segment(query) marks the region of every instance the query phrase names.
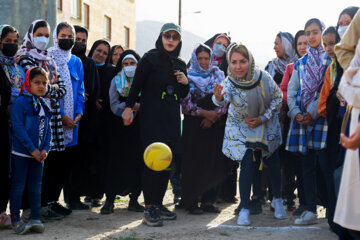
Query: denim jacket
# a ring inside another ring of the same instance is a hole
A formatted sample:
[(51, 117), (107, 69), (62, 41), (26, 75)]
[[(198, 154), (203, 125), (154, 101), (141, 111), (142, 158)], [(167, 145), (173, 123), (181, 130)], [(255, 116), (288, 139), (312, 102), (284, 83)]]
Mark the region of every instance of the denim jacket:
[(16, 100), (11, 106), (11, 120), (13, 132), (12, 152), (21, 155), (30, 156), (33, 151), (37, 149), (40, 151), (45, 150), (49, 153), (51, 138), (51, 133), (50, 124), (51, 112), (44, 108), (45, 113), (44, 136), (42, 141), (39, 145), (39, 131), (40, 119), (39, 115), (35, 110), (30, 96), (20, 95)]

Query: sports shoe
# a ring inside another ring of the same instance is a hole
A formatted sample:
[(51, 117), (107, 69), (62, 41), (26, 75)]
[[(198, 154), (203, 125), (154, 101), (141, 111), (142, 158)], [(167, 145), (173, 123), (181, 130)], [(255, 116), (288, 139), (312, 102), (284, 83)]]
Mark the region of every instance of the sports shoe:
[(72, 212), (72, 210), (65, 207), (57, 202), (53, 202), (49, 204), (50, 209), (57, 213), (59, 213), (61, 215), (67, 216), (71, 214)]
[(30, 220), (31, 210), (29, 209), (25, 209), (27, 210), (23, 210), (21, 217), (21, 220), (26, 223)]
[(144, 210), (144, 207), (143, 206), (139, 204), (137, 200), (130, 200), (128, 207), (128, 211), (141, 212), (145, 211)]
[(91, 207), (98, 207), (102, 206), (102, 203), (100, 199), (93, 199), (91, 203)]
[(89, 210), (89, 206), (83, 203), (80, 200), (69, 204), (69, 208), (72, 210)]
[(262, 205), (259, 199), (253, 199), (252, 201), (251, 199), (249, 206), (250, 214), (253, 215), (257, 215), (261, 213), (262, 213)]
[(113, 201), (105, 201), (105, 203), (103, 207), (101, 208), (100, 213), (106, 215), (106, 214), (110, 214), (114, 212), (114, 206)]
[(42, 220), (35, 220), (31, 219), (28, 223), (29, 227), (30, 225), (30, 230), (34, 232), (41, 233), (43, 233), (45, 229), (45, 228), (42, 222), (40, 221)]
[(28, 224), (22, 221), (18, 221), (20, 222), (16, 222), (13, 226), (14, 227), (12, 227), (15, 232), (16, 233), (20, 235), (22, 235), (30, 231), (31, 226)]
[(153, 205), (152, 205), (145, 206), (145, 207), (143, 219), (143, 224), (154, 227), (157, 226), (163, 226), (163, 220), (160, 214), (160, 209), (157, 207)]
[(40, 214), (43, 221), (47, 221), (60, 220), (64, 218), (65, 216), (52, 210), (49, 205), (45, 207), (42, 207), (41, 210)]
[(162, 205), (159, 207), (160, 211), (160, 215), (163, 220), (175, 220), (177, 218), (177, 214), (168, 210), (165, 206)]
[(306, 210), (306, 206), (305, 205), (301, 205), (291, 214), (294, 216), (299, 216)]
[(287, 217), (287, 215), (283, 205), (283, 200), (280, 198), (273, 198), (271, 205), (274, 209), (274, 217), (277, 219), (286, 219)]
[(239, 216), (237, 220), (237, 224), (241, 226), (247, 226), (251, 224), (249, 217), (250, 213), (250, 210), (248, 209), (242, 208), (239, 214)]
[(309, 225), (318, 223), (317, 218), (317, 214), (314, 213), (310, 211), (306, 210), (301, 214), (301, 216), (295, 220), (294, 224), (297, 225)]

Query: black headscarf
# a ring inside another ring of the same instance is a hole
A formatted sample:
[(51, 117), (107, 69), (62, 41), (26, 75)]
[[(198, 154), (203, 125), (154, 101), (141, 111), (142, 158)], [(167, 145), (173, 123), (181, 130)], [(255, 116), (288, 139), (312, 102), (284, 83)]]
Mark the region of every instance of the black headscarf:
[(104, 44), (104, 45), (108, 46), (109, 50), (109, 54), (107, 59), (105, 60), (105, 64), (106, 66), (109, 62), (109, 59), (111, 47), (109, 43), (107, 41), (103, 40), (98, 40), (96, 41), (95, 41), (91, 48), (91, 49), (88, 55), (89, 58), (92, 58), (93, 54), (95, 50), (100, 44)]
[(109, 61), (112, 65), (113, 64), (112, 57), (114, 53), (115, 49), (119, 48), (123, 49), (121, 50), (124, 51), (124, 48), (120, 45), (114, 45), (111, 49), (109, 56)]
[(127, 50), (126, 50), (121, 54), (118, 62), (115, 68), (114, 74), (114, 78), (122, 69), (122, 62), (125, 56), (130, 55), (130, 54), (134, 56), (137, 60), (139, 63), (140, 57), (134, 50), (129, 49)]
[(336, 29), (337, 30), (339, 26), (339, 22), (342, 15), (344, 14), (348, 14), (351, 18), (352, 20), (359, 9), (359, 7), (351, 6), (352, 7), (348, 7), (343, 10), (342, 11), (339, 16), (337, 24)]
[(172, 59), (177, 59), (179, 57), (182, 45), (182, 41), (180, 40), (179, 44), (177, 46), (174, 51), (170, 52), (166, 51), (163, 45), (162, 38), (162, 34), (161, 32), (157, 40), (155, 45), (156, 49), (157, 49), (162, 53), (169, 56)]

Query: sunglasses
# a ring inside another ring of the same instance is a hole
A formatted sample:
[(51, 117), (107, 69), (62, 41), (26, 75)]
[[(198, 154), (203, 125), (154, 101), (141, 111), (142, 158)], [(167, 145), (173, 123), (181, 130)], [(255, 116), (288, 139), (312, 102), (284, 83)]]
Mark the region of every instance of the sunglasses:
[(175, 41), (180, 40), (180, 35), (178, 34), (171, 35), (170, 33), (163, 33), (162, 35), (166, 40), (170, 40), (171, 38)]

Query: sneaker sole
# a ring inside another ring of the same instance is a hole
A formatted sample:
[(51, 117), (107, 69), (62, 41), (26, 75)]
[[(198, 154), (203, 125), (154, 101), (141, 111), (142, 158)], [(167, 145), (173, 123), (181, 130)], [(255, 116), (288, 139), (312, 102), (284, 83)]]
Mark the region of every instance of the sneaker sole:
[(161, 215), (161, 219), (164, 220), (176, 220), (177, 219), (177, 215), (173, 217), (168, 217)]
[(31, 226), (31, 231), (39, 233), (43, 233), (45, 231), (45, 227), (42, 225), (35, 225)]
[(142, 223), (145, 225), (153, 227), (158, 227), (163, 226), (163, 222), (161, 221), (152, 223), (147, 221), (143, 219)]
[(250, 223), (241, 223), (243, 224), (237, 223), (237, 225), (242, 226), (248, 226), (252, 224)]
[(22, 235), (23, 235), (29, 232), (31, 228), (31, 226), (27, 225), (26, 225), (23, 231), (18, 233), (16, 231), (17, 234)]

